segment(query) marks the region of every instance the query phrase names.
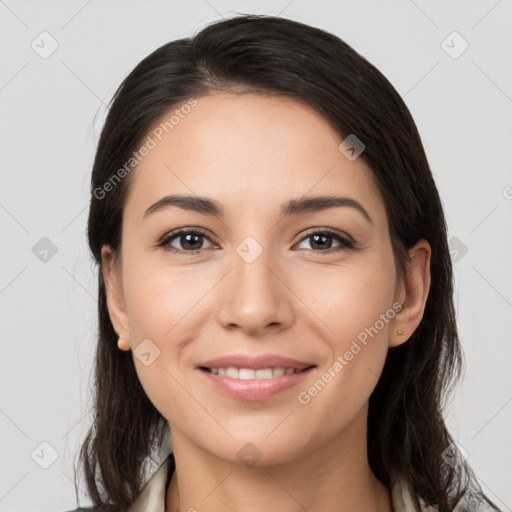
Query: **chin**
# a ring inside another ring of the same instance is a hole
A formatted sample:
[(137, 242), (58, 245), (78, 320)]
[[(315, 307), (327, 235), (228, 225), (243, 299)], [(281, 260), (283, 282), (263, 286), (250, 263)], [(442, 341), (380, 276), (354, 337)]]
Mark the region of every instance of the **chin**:
[(253, 428), (249, 431), (245, 431), (232, 432), (234, 437), (227, 442), (222, 444), (211, 445), (211, 440), (205, 440), (210, 442), (204, 445), (204, 449), (213, 455), (230, 463), (248, 467), (252, 467), (256, 466), (261, 467), (278, 465), (289, 462), (304, 454), (306, 447), (309, 443), (301, 444), (299, 440), (300, 436), (285, 430), (278, 435), (277, 430), (269, 434), (270, 430), (258, 430)]

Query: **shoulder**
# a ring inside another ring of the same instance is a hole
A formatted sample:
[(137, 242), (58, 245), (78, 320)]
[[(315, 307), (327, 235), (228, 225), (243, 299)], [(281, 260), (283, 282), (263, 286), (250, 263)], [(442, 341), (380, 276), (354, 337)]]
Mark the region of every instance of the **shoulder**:
[[(153, 496), (153, 500), (159, 500), (160, 496), (163, 495), (170, 482), (172, 475), (175, 470), (175, 462), (174, 455), (171, 451), (160, 464), (157, 470), (151, 476), (145, 485), (136, 501), (132, 505), (133, 510), (146, 510), (146, 506), (150, 495)], [(79, 507), (75, 509), (64, 511), (62, 512), (106, 512), (115, 512), (115, 506), (113, 511), (111, 504), (108, 509), (96, 506), (84, 507)]]
[[(428, 506), (421, 497), (416, 496), (408, 479), (402, 474), (394, 473), (391, 478), (391, 497), (393, 509), (398, 512), (407, 512), (411, 511), (420, 512), (439, 512), (438, 506)], [(488, 505), (474, 493), (474, 490), (470, 490), (459, 500), (452, 512), (491, 512), (496, 510)]]

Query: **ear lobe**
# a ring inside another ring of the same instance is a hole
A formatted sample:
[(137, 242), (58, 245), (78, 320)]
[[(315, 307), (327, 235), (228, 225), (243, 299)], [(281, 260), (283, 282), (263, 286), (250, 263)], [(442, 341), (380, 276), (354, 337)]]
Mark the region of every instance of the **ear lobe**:
[[(405, 298), (400, 301), (402, 308), (395, 318), (390, 332), (389, 341), (389, 347), (397, 346), (408, 340), (420, 323), (423, 315), (430, 287), (431, 279), (430, 269), (431, 251), (430, 243), (423, 239), (417, 242), (409, 251), (412, 261), (408, 263), (405, 272), (404, 282), (401, 286), (401, 295), (405, 294)], [(402, 334), (397, 333), (402, 330)]]
[(109, 245), (104, 245), (101, 251), (102, 263), (101, 270), (105, 286), (105, 290), (109, 315), (114, 329), (118, 334), (122, 334), (124, 338), (129, 339), (129, 332), (127, 328), (128, 322), (125, 307), (120, 264), (119, 266), (115, 254)]

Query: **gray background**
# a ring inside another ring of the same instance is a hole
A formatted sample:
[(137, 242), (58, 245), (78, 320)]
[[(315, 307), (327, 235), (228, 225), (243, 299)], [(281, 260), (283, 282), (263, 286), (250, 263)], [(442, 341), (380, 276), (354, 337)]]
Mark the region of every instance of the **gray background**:
[[(454, 251), (458, 317), (467, 366), (465, 377), (452, 396), (446, 416), (453, 435), (465, 450), (482, 487), (504, 510), (512, 511), (511, 464), (512, 387), (510, 379), (512, 311), (512, 180), (510, 147), (512, 142), (512, 0), (429, 2), (417, 0), (387, 1), (247, 1), (197, 0), (185, 2), (81, 1), (0, 1), (0, 141), (0, 219), (2, 231), (0, 270), (0, 383), (0, 511), (57, 511), (75, 507), (73, 464), (90, 420), (90, 376), (96, 329), (96, 270), (87, 250), (85, 233), (91, 164), (107, 104), (122, 79), (144, 56), (168, 41), (190, 35), (208, 23), (238, 12), (280, 15), (326, 29), (341, 37), (382, 71), (406, 101), (416, 121), (445, 206)], [(45, 59), (40, 54), (50, 50), (53, 39), (59, 47)], [(46, 236), (58, 252), (39, 252), (50, 246)], [(459, 55), (466, 40), (470, 47)]]

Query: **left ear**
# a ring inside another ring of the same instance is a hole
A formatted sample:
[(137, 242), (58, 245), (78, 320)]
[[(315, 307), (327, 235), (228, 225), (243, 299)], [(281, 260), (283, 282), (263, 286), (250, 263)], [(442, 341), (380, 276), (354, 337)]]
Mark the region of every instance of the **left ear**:
[[(431, 279), (430, 271), (431, 249), (430, 245), (426, 240), (421, 239), (408, 251), (412, 261), (407, 264), (404, 277), (397, 288), (395, 296), (395, 300), (402, 305), (402, 309), (397, 313), (390, 326), (391, 328), (389, 336), (389, 347), (394, 347), (400, 345), (409, 339), (420, 323), (423, 316), (424, 311), (430, 287)], [(402, 330), (402, 334), (397, 333)]]

